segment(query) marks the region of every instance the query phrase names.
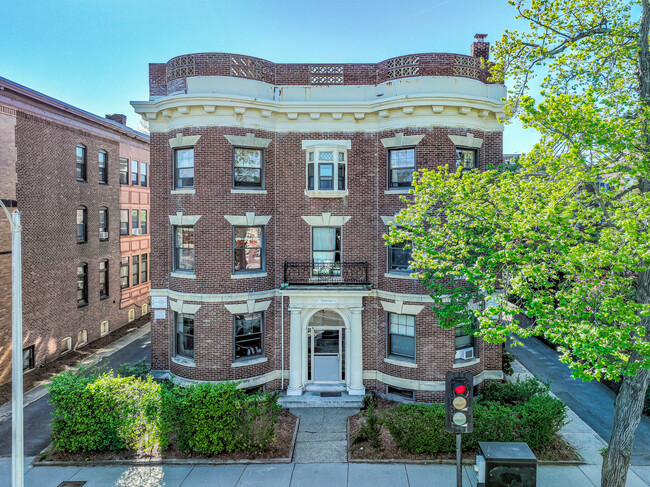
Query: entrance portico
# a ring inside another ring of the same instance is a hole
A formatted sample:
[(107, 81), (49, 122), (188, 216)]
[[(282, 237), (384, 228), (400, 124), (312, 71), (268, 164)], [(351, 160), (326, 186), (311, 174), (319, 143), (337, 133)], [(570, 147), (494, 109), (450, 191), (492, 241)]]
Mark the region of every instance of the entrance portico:
[(289, 384), (286, 395), (293, 396), (301, 395), (305, 389), (314, 390), (345, 390), (351, 395), (364, 395), (362, 351), (362, 298), (368, 292), (358, 291), (345, 292), (339, 291), (333, 292), (312, 289), (287, 291), (285, 295), (290, 297), (289, 309), (290, 313), (290, 343)]

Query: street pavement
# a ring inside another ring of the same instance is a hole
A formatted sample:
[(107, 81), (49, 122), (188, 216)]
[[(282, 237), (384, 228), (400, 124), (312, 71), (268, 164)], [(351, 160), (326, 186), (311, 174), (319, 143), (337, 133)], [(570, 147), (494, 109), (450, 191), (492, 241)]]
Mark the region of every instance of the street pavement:
[[(571, 373), (568, 366), (559, 361), (559, 354), (535, 338), (523, 340), (524, 346), (508, 348), (515, 356), (531, 373), (541, 379), (551, 381), (551, 391), (566, 404), (606, 442), (610, 439), (613, 423), (614, 403), (616, 396), (608, 387), (596, 381), (587, 382), (571, 378)], [(644, 415), (637, 430), (631, 461), (632, 465), (645, 466), (650, 465), (650, 418)]]
[[(47, 389), (42, 385), (38, 389), (25, 394), (25, 405), (29, 402), (28, 396), (40, 397), (24, 407), (24, 430), (25, 456), (37, 456), (50, 442), (50, 433), (51, 429), (50, 420), (53, 408), (48, 399)], [(150, 324), (144, 326), (108, 345), (103, 352), (95, 353), (105, 357), (98, 364), (106, 365), (108, 369), (117, 367), (123, 363), (133, 363), (145, 359), (150, 363)], [(3, 415), (0, 410), (0, 437), (0, 457), (11, 457), (11, 434), (12, 430), (11, 415)], [(11, 404), (7, 403), (2, 409), (11, 412)], [(89, 359), (93, 363), (98, 357), (94, 356)]]

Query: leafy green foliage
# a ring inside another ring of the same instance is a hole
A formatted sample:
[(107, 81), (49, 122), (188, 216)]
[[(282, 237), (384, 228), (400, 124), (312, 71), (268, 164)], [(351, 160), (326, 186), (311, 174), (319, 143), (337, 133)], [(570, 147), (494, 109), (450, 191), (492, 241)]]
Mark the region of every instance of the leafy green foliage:
[[(353, 440), (354, 444), (368, 441), (373, 448), (380, 449), (381, 445), (380, 437), (381, 433), (381, 420), (375, 409), (375, 404), (371, 403), (370, 402), (362, 418), (363, 423)], [(373, 397), (368, 395), (364, 397)]]
[(151, 369), (150, 364), (146, 362), (146, 358), (132, 364), (130, 363), (124, 363), (119, 366), (117, 370), (117, 374), (123, 377), (133, 376), (137, 378), (145, 378), (149, 373)]
[(504, 376), (511, 376), (514, 372), (512, 364), (515, 360), (515, 356), (510, 352), (504, 348), (502, 351), (502, 371), (504, 374)]
[(504, 383), (492, 382), (488, 383), (484, 388), (479, 397), (481, 402), (495, 402), (506, 405), (521, 405), (526, 403), (531, 400), (534, 396), (544, 396), (549, 394), (550, 388), (549, 383), (544, 383), (534, 378), (529, 378), (525, 379), (519, 379), (515, 382), (508, 382)]
[(398, 447), (411, 452), (420, 453), (429, 453), (455, 451), (455, 436), (445, 432), (445, 410), (444, 405), (440, 404), (427, 405), (423, 404), (404, 404), (394, 408), (384, 417), (384, 423)]

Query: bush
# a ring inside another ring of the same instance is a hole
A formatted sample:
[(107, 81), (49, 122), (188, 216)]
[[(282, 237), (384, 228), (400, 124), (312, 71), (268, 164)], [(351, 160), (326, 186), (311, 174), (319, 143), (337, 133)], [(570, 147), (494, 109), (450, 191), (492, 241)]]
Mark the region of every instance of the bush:
[(533, 397), (526, 403), (519, 406), (515, 406), (515, 411), (521, 419), (520, 422), (520, 431), (521, 441), (525, 442), (532, 448), (539, 448), (547, 445), (552, 442), (554, 436), (566, 423), (566, 413), (567, 407), (562, 401), (547, 394), (548, 395), (537, 395)]
[(502, 351), (502, 371), (505, 376), (511, 376), (514, 372), (512, 364), (515, 360), (515, 356), (504, 347)]
[(548, 395), (550, 388), (549, 384), (541, 382), (535, 378), (528, 378), (523, 380), (519, 379), (515, 382), (497, 383), (499, 382), (491, 382), (486, 385), (477, 400), (488, 402), (495, 402), (506, 405), (518, 405), (526, 403), (533, 397), (539, 395)]
[[(366, 409), (364, 422), (357, 433), (353, 441), (355, 444), (360, 442), (369, 441), (371, 446), (376, 449), (380, 449), (381, 447), (380, 437), (381, 433), (381, 421), (377, 413), (373, 402), (370, 402)], [(371, 395), (367, 395), (363, 398), (370, 397), (375, 397)]]
[(443, 404), (426, 405), (422, 404), (405, 404), (393, 408), (384, 419), (384, 423), (398, 447), (411, 452), (420, 453), (429, 453), (453, 451), (455, 447), (455, 436), (445, 431), (445, 409)]
[(126, 377), (131, 376), (142, 378), (146, 378), (149, 373), (151, 368), (145, 358), (139, 361), (132, 364), (130, 363), (124, 363), (119, 366), (117, 370), (117, 374), (122, 377)]
[(144, 448), (149, 450), (160, 441), (159, 421), (160, 404), (160, 386), (150, 378), (143, 380), (133, 377), (115, 377), (110, 373), (105, 373), (98, 376), (91, 373), (87, 374), (82, 371), (66, 371), (54, 377), (50, 386), (50, 401), (54, 406), (51, 437), (54, 445), (58, 450), (69, 452), (80, 452)]

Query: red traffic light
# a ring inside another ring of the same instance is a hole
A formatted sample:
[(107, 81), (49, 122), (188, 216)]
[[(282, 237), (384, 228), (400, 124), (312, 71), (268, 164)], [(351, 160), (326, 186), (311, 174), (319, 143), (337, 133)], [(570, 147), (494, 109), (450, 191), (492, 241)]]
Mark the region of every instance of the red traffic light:
[(454, 392), (457, 394), (465, 394), (467, 390), (467, 387), (464, 385), (459, 385), (454, 388)]

